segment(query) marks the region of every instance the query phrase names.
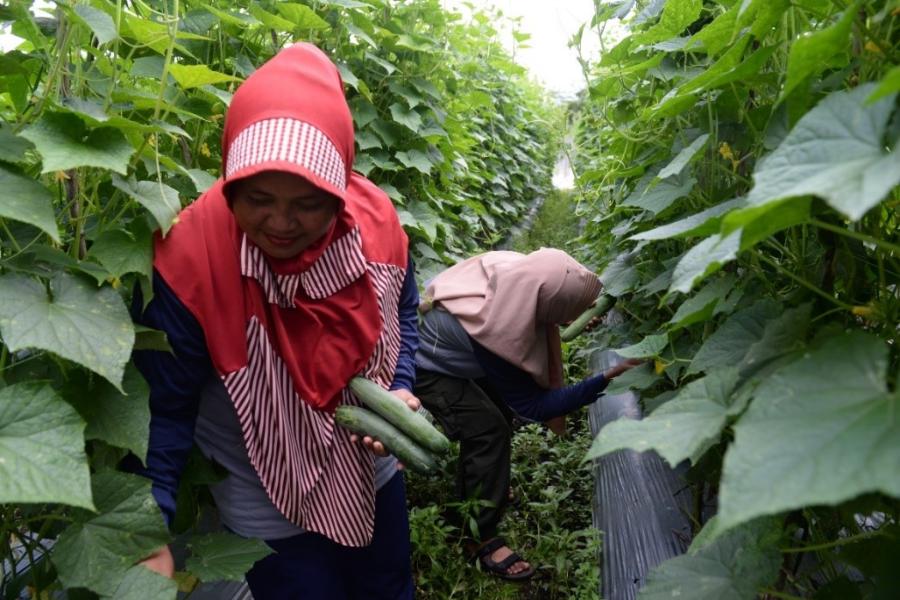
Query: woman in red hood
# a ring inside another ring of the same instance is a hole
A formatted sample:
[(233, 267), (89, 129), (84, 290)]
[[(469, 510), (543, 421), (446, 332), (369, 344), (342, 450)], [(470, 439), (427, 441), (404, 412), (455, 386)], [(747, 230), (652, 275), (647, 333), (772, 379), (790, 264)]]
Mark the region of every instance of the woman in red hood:
[[(353, 375), (362, 374), (418, 408), (414, 394), (417, 293), (406, 238), (390, 200), (378, 187), (352, 170), (354, 154), (353, 124), (337, 68), (320, 50), (306, 43), (285, 49), (249, 77), (237, 91), (227, 113), (223, 138), (223, 177), (182, 213), (168, 235), (155, 241), (154, 297), (136, 319), (166, 332), (174, 353), (140, 351), (134, 358), (151, 387), (150, 447), (144, 474), (152, 479), (154, 495), (169, 522), (174, 516), (178, 481), (193, 442), (207, 457), (226, 468), (228, 477), (211, 487), (224, 526), (240, 535), (264, 539), (277, 552), (257, 563), (246, 576), (255, 598), (404, 599), (413, 597), (408, 526), (403, 482), (396, 460), (377, 442), (356, 443), (347, 430), (336, 426), (332, 414), (339, 403), (359, 404), (346, 387)], [(169, 548), (163, 548), (143, 563), (169, 576), (173, 570)]]

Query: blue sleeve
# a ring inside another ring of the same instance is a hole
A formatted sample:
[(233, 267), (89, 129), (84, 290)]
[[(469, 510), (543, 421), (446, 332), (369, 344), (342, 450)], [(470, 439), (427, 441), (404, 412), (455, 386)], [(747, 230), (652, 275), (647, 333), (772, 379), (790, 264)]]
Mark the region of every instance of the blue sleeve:
[(588, 378), (579, 383), (562, 388), (549, 390), (541, 388), (527, 372), (491, 352), (472, 339), (472, 345), (476, 359), (483, 370), (487, 379), (492, 383), (510, 408), (521, 417), (535, 421), (546, 421), (552, 418), (565, 415), (580, 407), (593, 403), (608, 384), (602, 374)]
[(415, 357), (418, 346), (418, 312), (419, 296), (415, 278), (415, 268), (411, 255), (409, 258), (398, 307), (401, 342), (401, 346), (393, 381), (390, 387), (391, 390), (402, 389), (412, 390), (415, 383)]
[(151, 413), (149, 443), (146, 466), (138, 472), (152, 480), (152, 491), (168, 523), (172, 523), (176, 508), (176, 495), (181, 475), (192, 447), (200, 393), (213, 371), (201, 325), (155, 271), (153, 282), (154, 297), (141, 313), (142, 298), (139, 290), (135, 294), (132, 311), (135, 322), (166, 332), (173, 353), (147, 350), (134, 352), (134, 362), (149, 384)]

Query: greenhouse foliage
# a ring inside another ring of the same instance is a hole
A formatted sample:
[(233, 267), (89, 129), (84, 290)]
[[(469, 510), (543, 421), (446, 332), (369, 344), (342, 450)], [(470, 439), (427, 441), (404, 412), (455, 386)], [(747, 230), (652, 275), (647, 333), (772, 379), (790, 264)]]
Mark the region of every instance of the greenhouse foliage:
[[(641, 598), (878, 597), (895, 584), (900, 490), (900, 438), (897, 337), (900, 296), (898, 55), (900, 4), (895, 0), (616, 0), (597, 3), (595, 19), (579, 32), (608, 42), (599, 56), (583, 56), (589, 88), (572, 108), (578, 207), (585, 233), (569, 248), (597, 269), (627, 323), (593, 335), (581, 350), (611, 346), (649, 363), (617, 381), (613, 390), (640, 389), (647, 419), (613, 423), (596, 438), (588, 457), (626, 448), (655, 450), (672, 465), (689, 461), (688, 481), (697, 500), (694, 541), (687, 554), (659, 566), (650, 576)], [(177, 585), (133, 564), (170, 538), (145, 480), (114, 470), (124, 454), (146, 455), (148, 416), (146, 385), (128, 360), (133, 348), (166, 348), (158, 333), (132, 326), (128, 311), (134, 286), (148, 287), (153, 231), (167, 232), (179, 209), (212, 184), (218, 172), (222, 116), (236, 84), (288, 42), (307, 39), (324, 47), (339, 62), (357, 127), (357, 167), (389, 193), (410, 236), (422, 279), (446, 264), (495, 244), (549, 186), (550, 170), (565, 133), (562, 118), (498, 43), (492, 14), (461, 18), (432, 0), (350, 0), (234, 3), (212, 0), (59, 2), (50, 16), (35, 15), (29, 2), (15, 0), (0, 8), (0, 16), (25, 43), (0, 57), (0, 248), (0, 555), (29, 570), (5, 574), (7, 599), (29, 586), (37, 592), (68, 588), (70, 597), (175, 598)], [(194, 537), (178, 586), (239, 577), (267, 549), (258, 543), (217, 534)], [(180, 504), (195, 509), (216, 473), (200, 461), (189, 471)], [(436, 544), (446, 532), (432, 513), (419, 511), (412, 518), (414, 542)], [(531, 597), (586, 597), (597, 580)], [(567, 491), (530, 503), (550, 516), (561, 511)], [(518, 446), (559, 453), (539, 434), (530, 431)], [(438, 585), (453, 575), (444, 562), (420, 579)], [(609, 43), (608, 23), (624, 17), (628, 36)], [(596, 579), (596, 566), (563, 565), (558, 570)], [(175, 529), (189, 530), (196, 512), (183, 510)], [(587, 472), (570, 465), (564, 473), (582, 484)], [(516, 597), (517, 591), (497, 585), (496, 597)], [(425, 584), (424, 597), (449, 595)], [(542, 471), (531, 477), (555, 490)]]
[[(604, 268), (601, 278), (630, 325), (605, 337), (624, 356), (646, 358), (649, 363), (613, 384), (640, 390), (647, 415), (643, 421), (618, 420), (599, 433), (588, 455), (594, 458), (621, 448), (654, 449), (673, 466), (689, 460), (688, 476), (696, 499), (695, 538), (687, 554), (656, 567), (638, 597), (645, 599), (684, 597), (696, 599), (752, 598), (764, 590), (771, 597), (858, 598), (898, 591), (895, 558), (900, 550), (900, 396), (897, 389), (900, 286), (900, 113), (897, 109), (900, 8), (898, 2), (826, 0), (673, 0), (641, 4), (629, 35), (603, 52), (591, 71), (591, 85), (580, 107), (575, 158), (588, 223), (581, 247), (585, 257)], [(635, 3), (605, 2), (589, 27), (600, 32)], [(717, 506), (717, 515), (704, 524), (704, 504)]]

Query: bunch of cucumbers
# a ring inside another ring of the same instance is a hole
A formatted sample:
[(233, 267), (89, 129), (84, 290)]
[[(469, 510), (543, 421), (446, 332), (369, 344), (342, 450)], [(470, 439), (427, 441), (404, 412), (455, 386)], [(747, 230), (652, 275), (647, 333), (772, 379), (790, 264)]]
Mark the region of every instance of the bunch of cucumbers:
[(451, 447), (448, 438), (435, 428), (423, 414), (409, 409), (407, 404), (372, 381), (362, 377), (354, 377), (348, 386), (366, 407), (342, 405), (336, 409), (335, 419), (338, 424), (358, 434), (376, 438), (405, 465), (421, 473), (429, 473), (438, 469), (438, 463), (435, 457), (447, 453)]

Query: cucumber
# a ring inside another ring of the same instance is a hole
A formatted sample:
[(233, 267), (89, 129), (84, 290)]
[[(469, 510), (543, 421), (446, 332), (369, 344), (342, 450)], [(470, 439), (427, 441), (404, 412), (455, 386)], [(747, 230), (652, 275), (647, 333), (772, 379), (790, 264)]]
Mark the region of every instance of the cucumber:
[(447, 453), (450, 449), (450, 441), (439, 431), (421, 414), (414, 412), (401, 400), (384, 389), (374, 382), (362, 377), (354, 377), (350, 382), (349, 387), (358, 398), (370, 409), (378, 414), (423, 447), (435, 453)]
[(593, 318), (600, 316), (609, 310), (615, 304), (616, 300), (614, 297), (607, 294), (603, 294), (596, 300), (595, 304), (586, 310), (567, 327), (562, 331), (560, 336), (562, 341), (570, 341), (576, 338)]
[(367, 435), (378, 439), (395, 456), (405, 465), (421, 473), (429, 473), (437, 469), (438, 465), (431, 455), (390, 423), (377, 414), (362, 407), (343, 405), (336, 408), (335, 421), (340, 425), (360, 435)]

